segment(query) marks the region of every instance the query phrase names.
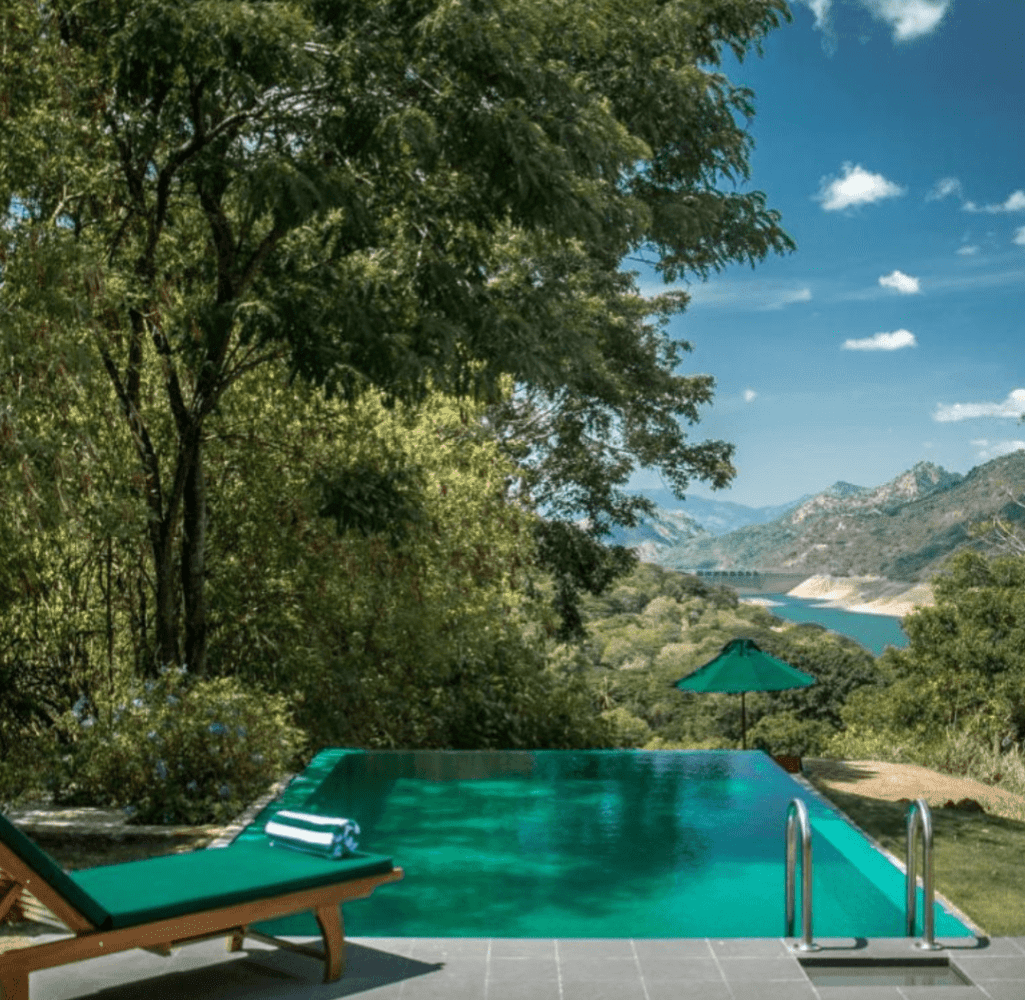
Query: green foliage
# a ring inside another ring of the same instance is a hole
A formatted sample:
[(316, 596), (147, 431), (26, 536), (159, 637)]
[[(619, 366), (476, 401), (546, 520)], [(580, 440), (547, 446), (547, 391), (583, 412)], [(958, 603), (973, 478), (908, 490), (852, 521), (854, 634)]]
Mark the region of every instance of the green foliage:
[(589, 641), (582, 647), (590, 660), (599, 703), (606, 715), (619, 709), (650, 727), (646, 745), (672, 747), (741, 747), (742, 715), (739, 695), (718, 693), (698, 694), (676, 690), (675, 682), (714, 657), (730, 639), (744, 637), (754, 639), (763, 650), (816, 677), (816, 685), (792, 691), (749, 693), (745, 699), (749, 744), (774, 753), (818, 753), (843, 725), (843, 709), (849, 698), (867, 691), (884, 690), (891, 677), (879, 670), (872, 655), (852, 641), (821, 630), (809, 629), (776, 619), (760, 607), (739, 603), (735, 590), (708, 587), (695, 577), (643, 563), (603, 597), (587, 598)]
[(349, 467), (336, 481), (322, 475), (317, 485), (323, 493), (324, 502), (318, 511), (319, 516), (334, 518), (339, 534), (354, 530), (365, 536), (385, 533), (393, 544), (397, 544), (405, 537), (408, 525), (420, 518), (422, 504), (418, 494), (420, 485), (418, 468), (401, 468), (382, 471), (371, 464), (360, 467)]
[(889, 683), (885, 690), (866, 696), (844, 714), (845, 719), (893, 732), (907, 732), (920, 741), (947, 728), (974, 728), (986, 741), (1007, 738), (1017, 743), (1025, 734), (1025, 700), (1022, 696), (1025, 676), (1025, 556), (1003, 557), (988, 561), (976, 552), (964, 551), (947, 562), (945, 572), (932, 581), (937, 606), (922, 609), (903, 620), (910, 644), (905, 650), (888, 649), (878, 663)]
[[(504, 481), (513, 470), (479, 422), (481, 408), (435, 394), (418, 407), (388, 407), (372, 394), (352, 406), (286, 383), (267, 372), (252, 376), (260, 391), (226, 400), (208, 451), (224, 507), (217, 506), (210, 541), (212, 634), (210, 658), (217, 672), (236, 674), (297, 697), (297, 717), (315, 745), (471, 747), (478, 746), (602, 746), (604, 728), (596, 723), (587, 688), (573, 670), (550, 670), (545, 660), (556, 626), (545, 606), (532, 548), (534, 515), (504, 497)], [(356, 491), (379, 470), (415, 469), (416, 484), (403, 499), (410, 511), (400, 537), (386, 519), (373, 531), (322, 517), (321, 471)], [(251, 435), (247, 460), (241, 463), (229, 444), (241, 426)]]
[[(0, 20), (0, 143), (13, 153), (0, 167), (0, 240), (0, 622), (6, 635), (0, 669), (18, 695), (0, 710), (0, 742), (9, 756), (19, 737), (83, 742), (65, 716), (75, 690), (113, 706), (131, 677), (160, 682), (159, 666), (188, 664), (192, 675), (282, 694), (311, 739), (369, 745), (594, 744), (613, 737), (582, 672), (544, 665), (555, 639), (580, 632), (577, 592), (599, 595), (633, 560), (596, 544), (613, 521), (627, 523), (644, 504), (619, 491), (635, 464), (661, 468), (679, 491), (695, 476), (722, 487), (734, 475), (729, 444), (687, 442), (683, 429), (713, 397), (712, 377), (676, 375), (682, 351), (665, 326), (687, 304), (684, 292), (646, 299), (620, 261), (642, 251), (669, 281), (795, 248), (760, 192), (737, 193), (751, 141), (733, 115), (752, 116), (751, 93), (714, 71), (726, 43), (740, 56), (789, 16), (783, 0), (689, 6), (642, 0), (626, 23), (617, 4), (493, 0), (487, 16), (460, 4), (293, 0), (271, 4), (111, 0), (77, 5), (17, 2)], [(186, 809), (185, 801), (149, 791), (123, 761), (92, 777), (87, 756), (71, 754), (77, 772), (57, 776), (67, 794), (106, 795), (119, 773), (146, 815)], [(738, 628), (731, 594), (642, 574), (638, 613), (655, 597), (706, 596)], [(641, 624), (644, 662), (679, 635), (684, 618)], [(589, 528), (544, 527), (532, 510), (544, 507), (563, 523), (587, 513)]]
[(627, 709), (622, 706), (602, 712), (601, 717), (613, 727), (613, 731), (609, 745), (614, 748), (633, 748), (642, 747), (651, 740), (653, 734), (648, 724), (642, 719), (634, 715)]
[(843, 729), (833, 734), (826, 743), (823, 756), (843, 760), (878, 760), (899, 763), (913, 763), (914, 739), (906, 732), (901, 733), (852, 720), (857, 717), (854, 705), (860, 705), (859, 692), (851, 700), (848, 714), (850, 719)]
[(637, 563), (636, 555), (622, 546), (606, 547), (596, 540), (593, 535), (570, 523), (539, 519), (535, 526), (538, 566), (553, 577), (555, 593), (552, 607), (561, 617), (558, 639), (580, 638), (584, 635), (583, 620), (579, 606), (579, 595), (582, 590), (595, 596), (603, 593), (614, 580), (628, 573)]
[(920, 756), (928, 762), (926, 766), (946, 773), (967, 777), (992, 785), (998, 785), (1019, 795), (1025, 794), (1025, 762), (1020, 745), (995, 739), (987, 743), (983, 734), (975, 728), (969, 727), (958, 731), (949, 728), (943, 731), (941, 739)]
[(815, 677), (817, 682), (809, 687), (766, 693), (768, 714), (790, 712), (804, 720), (824, 723), (831, 731), (843, 726), (841, 711), (854, 692), (865, 687), (881, 690), (887, 679), (880, 671), (872, 654), (852, 640), (822, 632), (809, 634), (802, 628), (793, 628), (784, 633), (773, 633), (759, 643), (762, 649), (798, 669)]
[(145, 824), (217, 824), (234, 817), (285, 771), (296, 767), (306, 736), (294, 726), (286, 699), (228, 677), (191, 683), (175, 668), (142, 686), (128, 685), (119, 704), (102, 697), (92, 702), (84, 696), (58, 724), (68, 735), (71, 748), (58, 759), (51, 781), (55, 802), (126, 808), (134, 822)]
[(809, 718), (793, 710), (765, 713), (747, 732), (747, 745), (751, 748), (764, 750), (771, 755), (784, 754), (806, 756), (818, 756), (822, 754), (835, 730), (827, 723), (819, 719)]

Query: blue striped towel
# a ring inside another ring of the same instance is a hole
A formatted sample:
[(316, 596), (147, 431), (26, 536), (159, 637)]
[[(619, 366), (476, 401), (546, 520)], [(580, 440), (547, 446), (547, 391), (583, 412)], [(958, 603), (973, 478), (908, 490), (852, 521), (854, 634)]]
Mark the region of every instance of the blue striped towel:
[(357, 838), (361, 831), (357, 823), (346, 818), (330, 817), (287, 811), (279, 811), (265, 825), (265, 832), (272, 846), (281, 846), (313, 853), (326, 858), (337, 859), (356, 852), (358, 845)]

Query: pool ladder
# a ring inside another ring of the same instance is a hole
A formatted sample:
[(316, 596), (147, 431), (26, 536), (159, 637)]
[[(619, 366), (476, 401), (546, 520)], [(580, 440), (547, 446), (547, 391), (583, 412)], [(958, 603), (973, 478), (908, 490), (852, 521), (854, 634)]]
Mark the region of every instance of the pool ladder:
[[(802, 936), (795, 949), (803, 952), (820, 950), (812, 939), (812, 853), (811, 828), (806, 806), (802, 800), (795, 798), (789, 803), (786, 816), (785, 849), (786, 860), (785, 875), (785, 937), (793, 938), (796, 904), (796, 881), (797, 837), (799, 831), (801, 843), (802, 910), (801, 916)], [(917, 834), (920, 826), (923, 840), (923, 938), (914, 945), (922, 950), (937, 950), (943, 947), (934, 941), (934, 893), (931, 814), (927, 802), (920, 797), (909, 809), (907, 817), (906, 877), (906, 933), (908, 937), (914, 936), (917, 904)]]
[(801, 840), (802, 910), (802, 940), (795, 946), (798, 951), (814, 951), (820, 948), (812, 941), (812, 852), (811, 829), (806, 806), (802, 800), (795, 798), (788, 804), (786, 819), (785, 852), (786, 856), (785, 879), (785, 892), (786, 920), (785, 937), (793, 938), (795, 913), (797, 842), (798, 826)]
[(933, 830), (930, 810), (925, 798), (919, 798), (909, 807), (906, 823), (907, 834), (906, 857), (906, 933), (908, 937), (914, 936), (916, 919), (917, 893), (916, 875), (917, 861), (917, 831), (921, 827), (923, 846), (923, 938), (914, 945), (922, 950), (937, 950), (943, 947), (934, 941), (934, 888), (932, 847), (933, 843)]

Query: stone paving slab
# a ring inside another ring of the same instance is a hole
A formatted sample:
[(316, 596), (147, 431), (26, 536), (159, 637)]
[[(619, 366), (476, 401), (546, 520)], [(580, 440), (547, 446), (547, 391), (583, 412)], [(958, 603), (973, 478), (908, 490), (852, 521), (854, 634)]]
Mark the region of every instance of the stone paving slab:
[[(797, 958), (783, 939), (670, 939), (666, 940), (578, 939), (353, 938), (348, 942), (347, 971), (338, 983), (322, 984), (320, 963), (248, 939), (243, 952), (227, 953), (221, 939), (184, 946), (167, 959), (136, 950), (31, 974), (32, 1000), (72, 1000), (100, 995), (105, 1000), (284, 1000), (300, 995), (316, 1000), (356, 996), (372, 1000), (723, 1000), (973, 1000), (1025, 1000), (1025, 938), (939, 939), (950, 961), (974, 983), (968, 987), (856, 986), (815, 987), (804, 973)], [(816, 956), (922, 957), (911, 939), (839, 939), (823, 939)]]

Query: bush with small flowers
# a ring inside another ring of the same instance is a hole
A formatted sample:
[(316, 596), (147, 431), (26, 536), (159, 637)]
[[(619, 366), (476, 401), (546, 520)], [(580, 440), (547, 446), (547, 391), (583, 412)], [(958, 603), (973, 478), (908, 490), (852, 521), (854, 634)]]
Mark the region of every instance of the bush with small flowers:
[(306, 742), (305, 732), (295, 726), (286, 697), (257, 689), (232, 677), (190, 682), (185, 668), (164, 669), (157, 678), (138, 686), (117, 704), (96, 704), (84, 696), (59, 723), (70, 738), (71, 751), (58, 758), (49, 780), (55, 803), (123, 808), (132, 824), (221, 824), (232, 818), (284, 774), (301, 764), (298, 756)]

